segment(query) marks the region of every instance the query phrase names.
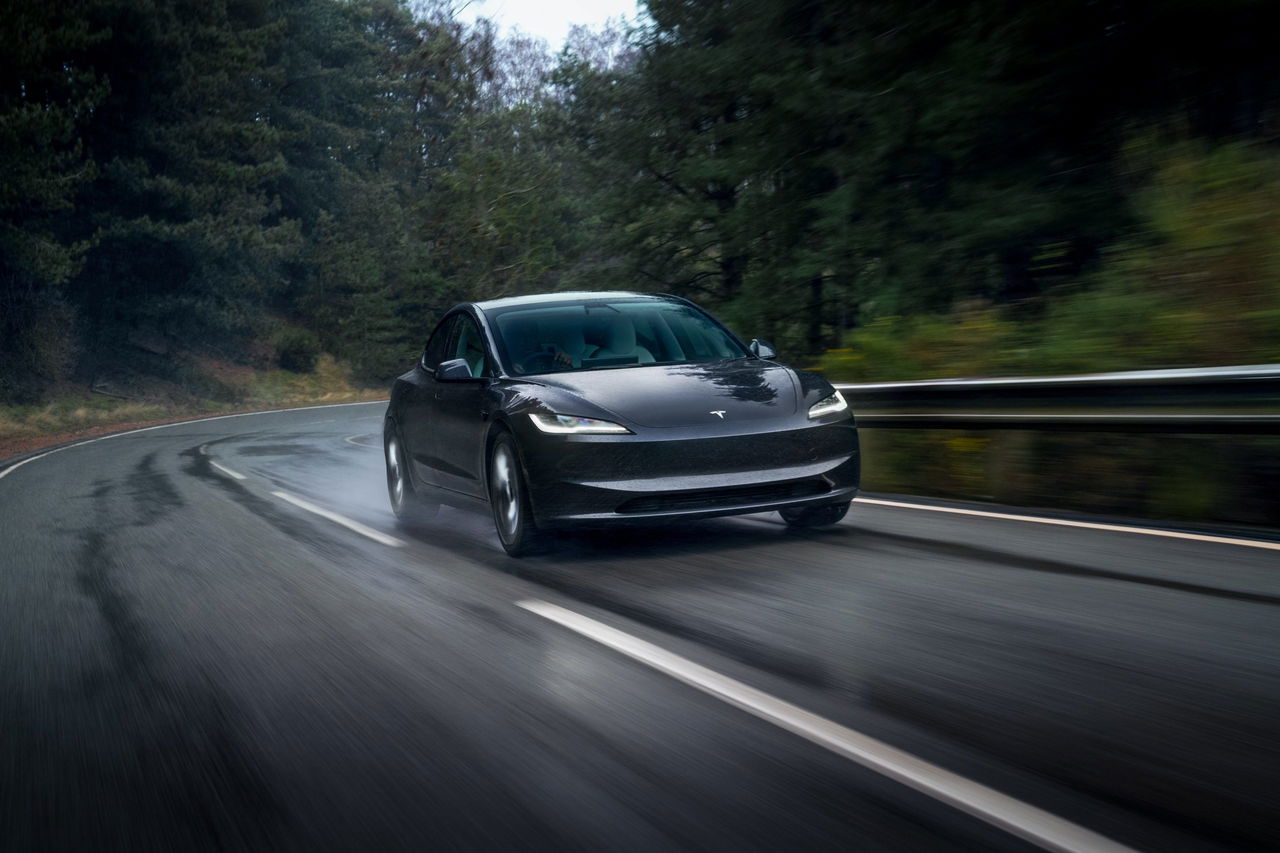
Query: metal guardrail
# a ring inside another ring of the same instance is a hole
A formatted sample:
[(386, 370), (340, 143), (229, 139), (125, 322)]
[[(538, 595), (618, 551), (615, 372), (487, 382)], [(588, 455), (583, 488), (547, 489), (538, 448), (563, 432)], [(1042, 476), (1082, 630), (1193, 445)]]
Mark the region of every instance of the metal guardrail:
[(1233, 434), (1280, 434), (1280, 364), (1231, 367), (1136, 371), (1066, 376), (935, 380), (836, 385), (849, 399), (861, 428), (1053, 430)]

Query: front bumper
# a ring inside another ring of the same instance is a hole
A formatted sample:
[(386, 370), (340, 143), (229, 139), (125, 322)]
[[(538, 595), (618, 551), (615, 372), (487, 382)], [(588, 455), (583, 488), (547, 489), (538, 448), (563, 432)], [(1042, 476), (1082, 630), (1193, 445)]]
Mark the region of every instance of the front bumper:
[(859, 487), (860, 461), (857, 434), (851, 419), (831, 423), (802, 425), (792, 429), (736, 435), (690, 435), (681, 430), (650, 430), (627, 436), (563, 436), (529, 435), (520, 443), (534, 514), (540, 527), (551, 528), (701, 518), (768, 511), (789, 507), (842, 502), (855, 498)]

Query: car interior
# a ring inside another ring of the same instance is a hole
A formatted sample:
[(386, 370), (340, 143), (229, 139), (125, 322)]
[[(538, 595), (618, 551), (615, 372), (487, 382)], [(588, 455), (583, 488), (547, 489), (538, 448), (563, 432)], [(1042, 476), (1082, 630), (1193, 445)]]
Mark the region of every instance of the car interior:
[(485, 375), (486, 363), (484, 343), (478, 328), (469, 320), (459, 324), (460, 328), (450, 358), (462, 358), (466, 360), (472, 376), (477, 378)]
[(527, 373), (659, 363), (677, 363), (737, 357), (743, 354), (721, 330), (705, 318), (684, 306), (662, 303), (611, 305), (587, 306), (579, 305), (504, 312), (495, 322), (516, 373)]

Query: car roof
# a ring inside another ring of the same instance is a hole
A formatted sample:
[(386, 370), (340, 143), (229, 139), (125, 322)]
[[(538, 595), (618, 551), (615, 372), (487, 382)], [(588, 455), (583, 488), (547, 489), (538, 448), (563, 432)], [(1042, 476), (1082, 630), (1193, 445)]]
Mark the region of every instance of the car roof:
[(657, 300), (670, 300), (674, 298), (667, 295), (627, 291), (567, 291), (500, 298), (472, 303), (481, 311), (518, 306), (526, 306), (546, 304), (569, 303), (585, 300), (645, 298)]

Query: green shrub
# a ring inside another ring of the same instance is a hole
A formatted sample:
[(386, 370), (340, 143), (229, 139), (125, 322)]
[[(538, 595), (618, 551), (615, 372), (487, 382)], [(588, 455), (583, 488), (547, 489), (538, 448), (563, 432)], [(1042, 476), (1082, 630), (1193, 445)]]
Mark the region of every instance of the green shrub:
[(947, 316), (883, 317), (847, 334), (845, 348), (830, 350), (819, 359), (816, 368), (833, 381), (878, 381), (987, 375), (1021, 372), (1024, 366), (1025, 350), (1018, 326), (990, 306), (973, 303)]
[(1280, 155), (1270, 148), (1240, 141), (1208, 145), (1138, 137), (1125, 148), (1124, 176), (1140, 188), (1133, 195), (1134, 226), (1104, 250), (1097, 268), (1078, 281), (1049, 290), (1031, 302), (1010, 305), (958, 304), (949, 314), (875, 317), (845, 335), (842, 348), (830, 350), (816, 364), (832, 380), (874, 381), (1010, 374), (1046, 374), (1273, 362), (1280, 358)]
[(321, 352), (319, 340), (314, 333), (304, 329), (288, 328), (279, 333), (274, 340), (279, 365), (284, 369), (297, 373), (310, 373), (314, 371)]

